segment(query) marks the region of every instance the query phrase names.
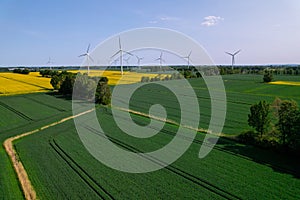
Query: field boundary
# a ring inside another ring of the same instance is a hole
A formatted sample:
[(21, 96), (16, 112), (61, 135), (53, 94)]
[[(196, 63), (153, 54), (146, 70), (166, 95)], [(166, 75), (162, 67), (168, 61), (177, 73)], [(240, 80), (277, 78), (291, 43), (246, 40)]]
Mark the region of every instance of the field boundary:
[(23, 193), (25, 197), (25, 199), (32, 200), (37, 199), (36, 193), (31, 183), (27, 173), (22, 163), (19, 159), (18, 155), (14, 147), (13, 142), (17, 140), (33, 134), (43, 130), (49, 128), (67, 121), (86, 114), (91, 112), (95, 109), (91, 109), (80, 113), (76, 115), (74, 115), (64, 118), (59, 121), (46, 125), (40, 128), (11, 137), (5, 140), (3, 144), (5, 150), (10, 159), (16, 173), (19, 181), (22, 188)]

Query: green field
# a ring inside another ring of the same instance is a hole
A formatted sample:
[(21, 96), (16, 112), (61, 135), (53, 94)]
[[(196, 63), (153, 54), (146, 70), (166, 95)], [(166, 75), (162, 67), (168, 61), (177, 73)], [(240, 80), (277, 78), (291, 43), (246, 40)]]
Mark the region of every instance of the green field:
[[(154, 172), (142, 174), (133, 174), (120, 172), (109, 168), (92, 157), (83, 146), (79, 138), (72, 120), (71, 120), (16, 141), (15, 146), (19, 156), (40, 199), (180, 199), (184, 198), (205, 199), (300, 199), (300, 165), (294, 157), (290, 157), (283, 154), (277, 154), (255, 147), (243, 145), (224, 138), (220, 140), (211, 153), (203, 159), (198, 158), (199, 149), (203, 142), (205, 134), (199, 133), (186, 153), (170, 166)], [(43, 94), (30, 94), (0, 98), (0, 112), (1, 116), (0, 127), (0, 138), (2, 143), (5, 138), (31, 130), (58, 120), (71, 114), (71, 102), (54, 96)], [(295, 86), (271, 85), (261, 83), (262, 76), (252, 75), (230, 75), (222, 77), (225, 84), (227, 99), (227, 115), (223, 133), (231, 135), (235, 135), (249, 129), (247, 121), (250, 105), (264, 99), (271, 102), (277, 97), (285, 99), (293, 99), (300, 103), (300, 87)], [(138, 139), (124, 134), (115, 124), (110, 108), (97, 108), (97, 116), (107, 137), (118, 146), (128, 151), (137, 152), (147, 152), (159, 149), (169, 143), (176, 134), (178, 127), (167, 123), (158, 134), (148, 139)], [(171, 92), (155, 84), (151, 84), (136, 91), (130, 102), (130, 109), (146, 113), (153, 102), (161, 103), (166, 108), (169, 119), (180, 122), (180, 111), (178, 107), (178, 102)], [(15, 175), (10, 165), (9, 159), (1, 146), (0, 151), (0, 199), (19, 199), (23, 197)], [(199, 102), (201, 114), (199, 128), (207, 128), (210, 118), (210, 101), (206, 86), (202, 79), (191, 79), (190, 83), (195, 91)], [(131, 115), (134, 121), (141, 125), (146, 125), (150, 122), (148, 118), (136, 115)], [(86, 124), (86, 133), (102, 134)], [(298, 77), (283, 77), (287, 80), (296, 81)]]
[[(0, 142), (3, 143), (6, 138), (36, 129), (65, 117), (71, 115), (71, 103), (65, 100), (44, 94), (30, 94), (26, 95), (10, 96), (0, 98)], [(14, 172), (9, 159), (1, 144), (0, 151), (0, 199), (22, 199), (23, 195), (16, 176), (15, 172)]]

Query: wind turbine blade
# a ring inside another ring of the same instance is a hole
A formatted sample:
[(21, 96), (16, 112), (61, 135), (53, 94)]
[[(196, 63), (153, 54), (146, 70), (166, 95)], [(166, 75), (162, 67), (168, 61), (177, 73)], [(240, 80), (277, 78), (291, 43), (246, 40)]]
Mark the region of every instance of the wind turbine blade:
[(116, 53), (111, 56), (111, 58), (112, 58), (121, 52), (121, 50), (118, 50)]
[(123, 51), (123, 52), (132, 56), (133, 56), (133, 54), (129, 52), (125, 51)]
[(90, 48), (90, 44), (89, 44), (86, 52), (88, 53)]
[(86, 53), (84, 54), (82, 54), (77, 57), (82, 57), (88, 55)]
[(158, 58), (153, 61), (156, 61), (161, 60), (161, 58)]
[(191, 50), (187, 57), (191, 57), (190, 56), (192, 52)]
[(119, 49), (121, 50), (122, 49), (121, 44), (121, 40), (119, 35)]
[(241, 49), (237, 51), (232, 55), (234, 55), (238, 54), (241, 50)]
[(160, 57), (161, 58), (162, 58), (163, 52), (161, 52)]
[(93, 63), (94, 61), (92, 57), (88, 55), (88, 57)]
[(233, 56), (233, 54), (228, 52), (224, 52), (227, 54)]

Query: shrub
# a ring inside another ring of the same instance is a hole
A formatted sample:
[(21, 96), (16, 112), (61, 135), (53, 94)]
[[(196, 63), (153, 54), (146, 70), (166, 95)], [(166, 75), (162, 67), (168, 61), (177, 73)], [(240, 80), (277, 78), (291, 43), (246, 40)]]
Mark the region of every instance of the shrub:
[(263, 78), (263, 82), (266, 83), (271, 82), (273, 80), (273, 76), (271, 72), (267, 71), (266, 73), (265, 71)]
[(238, 135), (237, 138), (240, 142), (247, 144), (256, 144), (256, 141), (257, 133), (256, 133), (253, 131), (247, 131), (245, 132), (244, 132)]

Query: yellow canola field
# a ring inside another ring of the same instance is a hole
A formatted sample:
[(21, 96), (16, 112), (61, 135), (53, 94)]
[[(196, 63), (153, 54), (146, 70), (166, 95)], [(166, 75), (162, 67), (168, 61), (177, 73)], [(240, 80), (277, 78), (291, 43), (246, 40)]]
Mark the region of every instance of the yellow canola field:
[(286, 81), (276, 81), (268, 83), (270, 84), (283, 85), (287, 85), (300, 86), (300, 82)]
[[(51, 78), (41, 77), (39, 72), (30, 72), (30, 74), (26, 75), (14, 73), (0, 73), (0, 96), (6, 95), (21, 94), (39, 92), (43, 92), (48, 91), (53, 89), (50, 83)], [(159, 76), (163, 78), (168, 75), (149, 74), (147, 73), (128, 72), (124, 72), (123, 77), (119, 71), (110, 71), (94, 70), (90, 70), (90, 76), (106, 76), (109, 80), (108, 85), (125, 84), (129, 84), (141, 82), (141, 78), (143, 77), (155, 78), (153, 77)], [(69, 70), (74, 73), (80, 72), (77, 70)], [(81, 71), (82, 73), (86, 73), (86, 71)]]
[(24, 93), (44, 92), (52, 89), (52, 87), (50, 83), (50, 78), (41, 77), (38, 72), (32, 72), (28, 75), (26, 75), (14, 73), (0, 73), (0, 95), (25, 94)]
[[(159, 74), (144, 73), (130, 72), (124, 72), (122, 76), (120, 71), (111, 71), (105, 70), (107, 71), (99, 70), (90, 70), (90, 76), (102, 76), (107, 77), (109, 81), (108, 83), (109, 85), (124, 84), (131, 84), (141, 82), (141, 78), (144, 77), (149, 77), (150, 79), (155, 77)], [(79, 70), (81, 71), (75, 70), (71, 70), (69, 72), (77, 73), (78, 72), (85, 73), (88, 71), (84, 70)], [(166, 74), (159, 75), (162, 79), (163, 78), (168, 75), (167, 74)]]

